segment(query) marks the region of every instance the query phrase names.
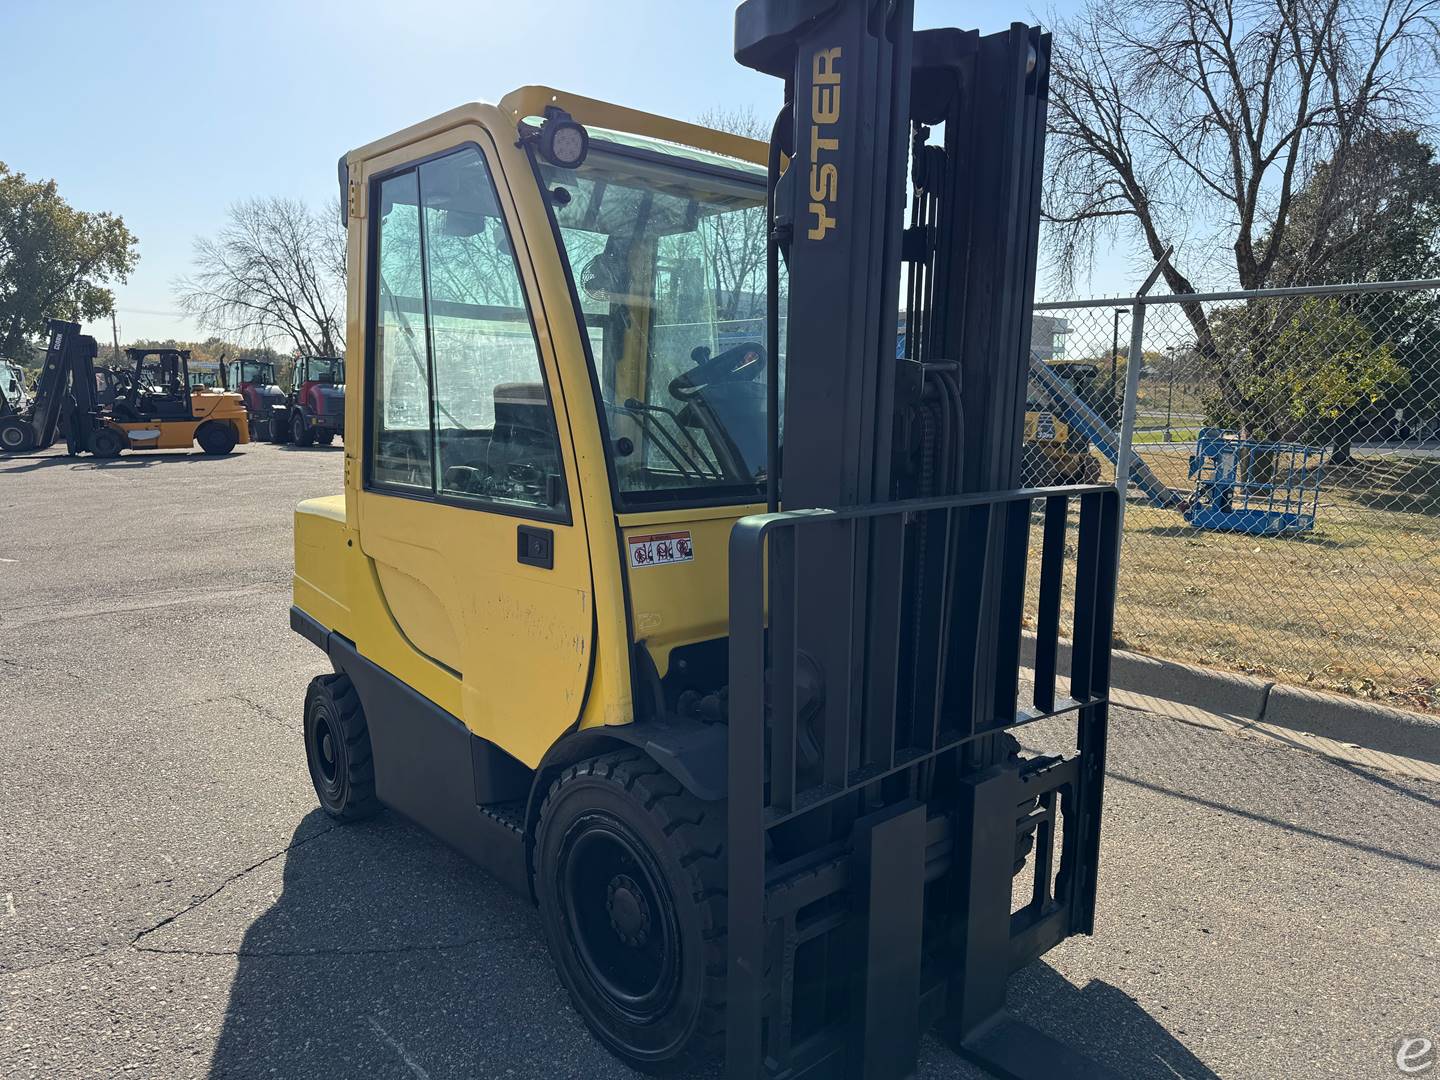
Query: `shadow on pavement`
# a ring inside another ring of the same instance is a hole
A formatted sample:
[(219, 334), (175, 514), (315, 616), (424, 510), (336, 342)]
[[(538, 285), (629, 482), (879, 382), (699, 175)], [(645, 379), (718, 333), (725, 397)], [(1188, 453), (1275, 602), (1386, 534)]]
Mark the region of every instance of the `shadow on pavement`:
[(564, 997), (546, 953), (538, 919), (529, 904), (453, 852), (390, 814), (360, 825), (336, 826), (317, 809), (299, 823), (286, 854), (234, 883), (198, 911), (180, 943), (156, 941), (166, 951), (230, 955), (241, 928), (238, 964), (211, 1066), (211, 1078), (334, 1078), (569, 1077), (630, 1077), (590, 1037)]
[[(48, 455), (8, 455), (0, 458), (0, 474), (26, 473), (48, 468), (63, 468), (104, 471), (146, 468), (162, 464), (209, 462), (214, 463), (235, 460), (242, 451), (226, 455), (212, 455), (188, 451), (159, 452), (146, 451), (127, 454), (111, 459), (97, 459), (90, 456)], [(12, 466), (13, 462), (27, 462), (27, 464)]]
[(1092, 980), (1079, 988), (1042, 960), (1014, 975), (1007, 998), (1010, 1011), (1128, 1080), (1219, 1080), (1218, 1075), (1208, 1068), (1130, 995), (1103, 980)]
[[(210, 1071), (211, 1080), (257, 1077), (335, 1078), (582, 1077), (634, 1077), (595, 1042), (571, 1009), (550, 964), (533, 907), (447, 848), (389, 814), (357, 826), (336, 826), (317, 809), (300, 822), (284, 855), (244, 875), (192, 914), (173, 940), (153, 940), (158, 951), (237, 956), (238, 964)], [(1098, 980), (1078, 989), (1043, 963), (1015, 976), (1010, 993), (1011, 1009), (1127, 1077), (1201, 1080), (1214, 1076), (1128, 995)], [(976, 1075), (949, 1055), (926, 1054), (925, 1076)]]
[[(1348, 838), (1275, 817), (1247, 810), (1218, 801), (1187, 793), (1112, 770), (1109, 774), (1112, 781), (1128, 784), (1157, 794), (1182, 800), (1191, 804), (1302, 836), (1388, 859), (1426, 871), (1440, 871), (1440, 864), (1377, 845)], [(1428, 801), (1421, 795), (1414, 795), (1422, 802)]]

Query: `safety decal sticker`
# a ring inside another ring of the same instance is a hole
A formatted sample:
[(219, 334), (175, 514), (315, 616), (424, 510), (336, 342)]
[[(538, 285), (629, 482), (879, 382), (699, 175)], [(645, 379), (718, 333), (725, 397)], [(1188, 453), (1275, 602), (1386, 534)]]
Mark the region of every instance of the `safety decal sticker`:
[(630, 568), (636, 568), (694, 561), (694, 551), (690, 531), (631, 536), (628, 540)]

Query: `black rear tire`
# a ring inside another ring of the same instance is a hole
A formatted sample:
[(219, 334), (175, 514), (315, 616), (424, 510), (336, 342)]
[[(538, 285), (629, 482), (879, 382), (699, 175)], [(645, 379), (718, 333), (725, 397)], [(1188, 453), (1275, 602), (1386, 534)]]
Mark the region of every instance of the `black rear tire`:
[(205, 454), (216, 456), (229, 454), (238, 443), (238, 434), (231, 423), (219, 421), (212, 421), (201, 426), (196, 433), (196, 439)]
[(291, 440), (297, 447), (310, 447), (314, 442), (315, 437), (313, 429), (307, 425), (301, 412), (297, 409), (292, 412), (291, 433)]
[(0, 453), (22, 452), (31, 448), (33, 433), (31, 425), (16, 415), (0, 417)]
[(305, 698), (304, 739), (310, 775), (322, 808), (331, 816), (342, 821), (356, 821), (372, 816), (381, 808), (375, 793), (372, 752), (365, 717), (357, 694), (349, 678), (341, 673), (316, 677), (311, 681)]
[(541, 809), (534, 850), (536, 890), (549, 953), (578, 1013), (606, 1047), (631, 1066), (648, 1072), (669, 1072), (723, 1054), (726, 912), (724, 830), (726, 803), (698, 801), (641, 751), (623, 750), (570, 766), (552, 783)]

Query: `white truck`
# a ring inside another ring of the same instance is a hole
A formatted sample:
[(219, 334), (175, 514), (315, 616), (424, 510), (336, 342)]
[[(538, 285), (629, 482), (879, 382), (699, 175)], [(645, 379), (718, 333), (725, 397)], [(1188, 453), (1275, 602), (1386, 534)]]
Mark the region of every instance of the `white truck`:
[(29, 397), (25, 389), (25, 382), (22, 370), (19, 365), (7, 360), (0, 359), (0, 412), (23, 412), (29, 406)]

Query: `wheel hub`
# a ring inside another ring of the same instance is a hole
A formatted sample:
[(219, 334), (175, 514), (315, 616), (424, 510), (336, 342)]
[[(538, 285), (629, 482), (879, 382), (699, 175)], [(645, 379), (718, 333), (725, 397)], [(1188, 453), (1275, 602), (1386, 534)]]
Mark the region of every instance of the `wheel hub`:
[(334, 741), (328, 724), (323, 724), (319, 734), (318, 747), (319, 751), (321, 771), (327, 782), (334, 782), (337, 772), (337, 766)]
[(608, 885), (606, 906), (612, 928), (621, 941), (633, 948), (644, 947), (649, 937), (651, 919), (649, 906), (639, 885), (626, 874), (621, 873), (612, 877)]

